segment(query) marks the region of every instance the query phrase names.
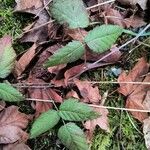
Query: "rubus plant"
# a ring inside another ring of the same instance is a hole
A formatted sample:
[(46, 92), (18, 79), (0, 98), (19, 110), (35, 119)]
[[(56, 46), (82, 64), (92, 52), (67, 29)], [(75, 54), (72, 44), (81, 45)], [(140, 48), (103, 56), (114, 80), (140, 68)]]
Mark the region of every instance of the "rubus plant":
[[(0, 39), (0, 81), (2, 81), (11, 73), (13, 69), (15, 64), (16, 54), (12, 46), (11, 37), (9, 36), (4, 36), (4, 37)], [(22, 94), (17, 90), (15, 88), (8, 84), (4, 83), (1, 82), (0, 85), (0, 100), (12, 102), (15, 102), (24, 100), (24, 98)]]
[[(108, 50), (115, 43), (117, 39), (125, 30), (119, 26), (117, 25), (102, 25), (96, 27), (87, 34), (84, 38), (83, 42), (77, 41), (73, 41), (67, 44), (67, 45), (60, 49), (55, 53), (49, 59), (44, 65), (45, 67), (49, 67), (61, 64), (64, 64), (73, 62), (79, 59), (84, 55), (85, 51), (85, 45), (86, 45), (95, 53), (102, 53)], [(67, 23), (70, 29), (78, 29), (80, 34), (83, 34), (80, 32), (80, 28), (84, 28), (88, 27), (90, 23), (89, 20), (88, 14), (82, 0), (74, 0), (76, 1), (70, 0), (53, 0), (53, 2), (51, 6), (50, 7), (50, 11), (53, 17), (54, 18), (61, 24)]]
[(59, 128), (58, 133), (58, 137), (61, 141), (68, 149), (73, 150), (86, 150), (88, 149), (88, 145), (86, 141), (86, 137), (85, 137), (84, 133), (81, 128), (74, 123), (75, 122), (79, 122), (94, 119), (98, 117), (100, 115), (95, 112), (94, 112), (92, 108), (86, 104), (81, 102), (78, 102), (78, 100), (73, 98), (69, 98), (69, 99), (64, 100), (64, 102), (60, 105), (59, 110), (54, 103), (56, 110), (50, 110), (41, 114), (34, 122), (32, 125), (30, 132), (30, 137), (31, 139), (36, 137), (45, 132), (51, 129), (52, 129), (61, 119), (64, 125)]

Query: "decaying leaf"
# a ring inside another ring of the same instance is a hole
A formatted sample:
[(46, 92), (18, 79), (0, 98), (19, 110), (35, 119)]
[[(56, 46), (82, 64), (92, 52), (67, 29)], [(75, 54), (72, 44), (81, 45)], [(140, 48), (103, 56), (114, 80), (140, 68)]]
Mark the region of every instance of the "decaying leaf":
[[(54, 100), (56, 102), (61, 103), (62, 101), (62, 97), (56, 93), (53, 89), (49, 88), (43, 89), (44, 88), (40, 88), (36, 87), (38, 88), (31, 88), (31, 89), (29, 88), (28, 90), (30, 98), (35, 99), (43, 100), (43, 102), (35, 101), (35, 104), (32, 104), (33, 107), (36, 111), (35, 115), (36, 117), (43, 112), (47, 111), (52, 108), (52, 103), (50, 102), (44, 102), (44, 100)], [(44, 84), (45, 82), (39, 79), (29, 78), (30, 83), (40, 84)]]
[(142, 9), (145, 10), (146, 8), (147, 0), (116, 0), (123, 4), (128, 5), (136, 6), (134, 5), (139, 4)]
[(28, 134), (24, 131), (21, 129), (25, 129), (27, 127), (29, 119), (29, 116), (26, 115), (18, 111), (18, 107), (14, 106), (11, 106), (7, 108), (0, 112), (0, 144), (6, 144), (13, 143), (19, 140), (26, 140), (28, 138)]
[(16, 143), (4, 145), (2, 148), (2, 150), (32, 150), (24, 143), (20, 143), (16, 142)]
[(148, 150), (150, 149), (150, 117), (146, 119), (142, 122), (144, 122), (143, 129), (143, 130), (145, 141), (146, 146)]
[(25, 70), (26, 68), (30, 63), (34, 57), (36, 53), (37, 44), (36, 46), (36, 44), (32, 44), (34, 45), (26, 51), (16, 63), (15, 66), (14, 73), (16, 76), (20, 76)]
[(93, 135), (94, 129), (95, 131), (96, 126), (98, 126), (102, 129), (107, 131), (108, 132), (110, 131), (109, 127), (108, 116), (108, 111), (107, 109), (99, 108), (94, 108), (96, 107), (92, 108), (95, 109), (93, 110), (100, 114), (100, 117), (96, 119), (87, 121), (84, 123), (84, 126), (87, 130), (87, 134), (88, 132), (87, 136), (88, 136), (87, 138), (91, 141)]
[(81, 81), (77, 79), (75, 79), (74, 82), (78, 88), (82, 97), (83, 97), (85, 102), (93, 103), (95, 104), (100, 103), (101, 97), (100, 92), (99, 94), (99, 90), (97, 86), (93, 87), (94, 86), (90, 83), (88, 82), (90, 81)]
[(105, 10), (105, 17), (104, 15), (105, 21), (106, 23), (110, 23), (121, 26), (121, 27), (125, 28), (126, 27), (126, 23), (125, 25), (123, 14), (122, 16), (121, 13), (117, 10), (114, 9), (110, 7), (107, 7)]
[[(138, 84), (120, 83), (120, 88), (117, 90), (121, 93), (126, 96), (127, 96), (126, 105), (127, 108), (136, 109), (144, 110), (145, 109), (150, 109), (146, 107), (146, 106), (150, 105), (145, 102), (145, 98), (147, 94), (150, 89), (150, 85), (146, 84), (145, 85), (143, 84), (140, 85)], [(135, 66), (129, 73), (127, 76), (125, 72), (124, 72), (119, 76), (118, 81), (119, 82), (141, 82), (145, 83), (150, 82), (150, 75), (146, 75), (149, 69), (149, 65), (145, 60), (144, 58), (141, 58), (137, 64)], [(131, 112), (133, 116), (137, 119), (142, 122), (142, 121), (148, 117), (148, 115), (147, 113), (137, 112)]]
[[(17, 5), (16, 6), (15, 11), (18, 12), (23, 12), (30, 13), (36, 15), (38, 14), (38, 20), (36, 20), (36, 22), (32, 25), (34, 26), (28, 25), (33, 28), (38, 28), (29, 32), (25, 32), (21, 38), (20, 41), (23, 42), (34, 42), (34, 43), (38, 42), (42, 42), (46, 41), (46, 39), (48, 36), (48, 27), (47, 25), (40, 27), (39, 26), (44, 24), (44, 23), (48, 22), (50, 18), (46, 10), (42, 8), (44, 7), (43, 0), (16, 0)], [(42, 11), (40, 10), (43, 9)], [(38, 12), (41, 11), (40, 13)]]

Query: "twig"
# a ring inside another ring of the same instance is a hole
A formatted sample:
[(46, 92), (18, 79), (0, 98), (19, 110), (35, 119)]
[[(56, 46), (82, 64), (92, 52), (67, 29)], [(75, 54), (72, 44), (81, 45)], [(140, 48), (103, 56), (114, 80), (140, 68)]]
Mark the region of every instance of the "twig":
[(150, 112), (150, 110), (146, 110), (136, 109), (122, 108), (118, 107), (112, 107), (108, 106), (96, 105), (89, 104), (89, 106), (97, 108), (107, 109), (118, 110), (125, 111), (138, 112), (143, 112), (147, 113)]
[[(106, 109), (119, 110), (126, 111), (139, 112), (146, 112), (144, 113), (149, 112), (150, 112), (150, 110), (133, 109), (125, 108), (115, 107), (105, 106), (99, 105), (87, 104), (91, 107), (99, 108)], [(45, 102), (49, 102), (54, 103), (54, 101), (52, 100), (48, 100), (44, 99), (46, 100), (42, 99), (36, 99), (26, 98), (26, 100), (31, 101)]]
[[(16, 84), (12, 84), (12, 86), (20, 88), (38, 88), (36, 89), (41, 88), (45, 88), (56, 87), (52, 84), (48, 83), (38, 83), (34, 84), (30, 83), (24, 83), (26, 84), (22, 83), (24, 84), (17, 83)], [(133, 81), (129, 82), (124, 82), (110, 81), (88, 81), (88, 83), (97, 84), (129, 84), (144, 85), (150, 85), (150, 82), (131, 82)], [(68, 82), (71, 83), (75, 83), (73, 82)]]
[(106, 4), (115, 2), (115, 0), (111, 0), (101, 3), (99, 3), (93, 6), (86, 8), (88, 10), (101, 6)]
[(139, 130), (138, 129), (135, 125), (130, 116), (128, 112), (126, 110), (127, 116), (128, 118), (134, 128), (139, 134), (143, 135), (143, 133)]
[(41, 12), (53, 1), (51, 0), (49, 0), (43, 7), (36, 15), (34, 18), (38, 17)]
[(47, 22), (36, 27), (30, 29), (22, 33), (23, 34), (27, 33), (31, 31), (35, 30), (47, 25), (48, 24), (52, 23), (56, 20), (51, 20)]

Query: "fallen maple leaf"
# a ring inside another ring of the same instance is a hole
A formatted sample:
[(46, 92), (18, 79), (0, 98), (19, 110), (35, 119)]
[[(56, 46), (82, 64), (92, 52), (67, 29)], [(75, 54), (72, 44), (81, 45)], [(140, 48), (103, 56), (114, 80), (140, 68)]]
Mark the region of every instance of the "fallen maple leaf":
[(88, 82), (90, 81), (81, 81), (77, 79), (75, 79), (74, 82), (75, 84), (78, 88), (82, 97), (84, 98), (84, 102), (86, 102), (95, 104), (99, 104), (101, 99), (101, 94), (100, 96), (99, 90), (97, 86), (93, 87), (93, 84), (91, 83)]
[[(124, 72), (119, 76), (118, 81), (119, 82), (141, 82), (141, 85), (138, 84), (120, 83), (120, 88), (117, 90), (125, 96), (127, 96), (126, 105), (127, 108), (136, 109), (144, 110), (145, 109), (150, 109), (145, 107), (148, 105), (150, 105), (145, 102), (144, 103), (145, 97), (147, 93), (150, 89), (150, 85), (142, 84), (142, 82), (145, 83), (150, 82), (150, 75), (147, 75), (145, 78), (145, 74), (148, 73), (149, 68), (149, 64), (146, 62), (144, 58), (141, 58), (137, 64), (135, 66), (129, 73), (127, 76), (125, 72)], [(147, 113), (137, 112), (131, 112), (133, 116), (137, 119), (142, 122), (142, 121), (148, 117), (148, 115)]]
[(107, 109), (101, 108), (97, 108), (93, 107), (94, 111), (95, 111), (100, 114), (100, 117), (96, 119), (92, 120), (86, 121), (84, 124), (85, 129), (87, 129), (87, 137), (91, 142), (92, 136), (93, 138), (93, 133), (96, 127), (97, 126), (98, 126), (102, 129), (107, 131), (108, 132), (110, 131), (109, 127), (108, 118), (108, 113), (109, 113)]
[(0, 144), (6, 144), (13, 143), (19, 140), (26, 140), (28, 138), (28, 134), (24, 131), (21, 129), (25, 129), (27, 127), (29, 120), (29, 116), (26, 115), (18, 111), (19, 108), (15, 106), (11, 106), (7, 108), (0, 112)]

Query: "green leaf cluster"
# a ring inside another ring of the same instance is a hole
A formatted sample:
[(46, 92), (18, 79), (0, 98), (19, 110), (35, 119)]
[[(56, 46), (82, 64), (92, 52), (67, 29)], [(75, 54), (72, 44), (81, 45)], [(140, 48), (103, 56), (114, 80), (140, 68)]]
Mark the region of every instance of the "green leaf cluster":
[[(66, 100), (60, 105), (59, 110), (50, 110), (46, 112), (41, 114), (34, 122), (31, 128), (30, 133), (30, 138), (34, 138), (47, 131), (53, 128), (60, 120), (60, 119), (67, 121), (84, 121), (97, 118), (99, 115), (91, 109), (88, 105), (81, 102), (78, 102), (78, 100), (73, 98), (71, 98)], [(87, 150), (88, 148), (88, 144), (86, 143), (86, 139), (83, 131), (74, 123), (69, 122), (69, 123), (64, 124), (58, 131), (58, 136), (61, 141), (68, 149), (75, 150)]]
[[(75, 61), (81, 58), (84, 54), (85, 50), (84, 46), (86, 45), (95, 53), (102, 53), (106, 51), (111, 48), (111, 47), (116, 41), (118, 37), (122, 34), (123, 30), (120, 26), (114, 25), (103, 25), (95, 28), (91, 31), (90, 31), (86, 37), (84, 37), (84, 42), (74, 41), (71, 42), (64, 47), (58, 50), (54, 55), (50, 57), (46, 63), (43, 65), (46, 67), (57, 66), (55, 65), (70, 63)], [(69, 26), (69, 28), (77, 28), (80, 30), (79, 28), (84, 28), (88, 26), (89, 24), (88, 14), (82, 0), (74, 0), (76, 1), (70, 0), (54, 0), (50, 8), (50, 11), (52, 15), (60, 24), (67, 23)], [(81, 34), (80, 32), (79, 30), (79, 34)]]

